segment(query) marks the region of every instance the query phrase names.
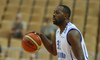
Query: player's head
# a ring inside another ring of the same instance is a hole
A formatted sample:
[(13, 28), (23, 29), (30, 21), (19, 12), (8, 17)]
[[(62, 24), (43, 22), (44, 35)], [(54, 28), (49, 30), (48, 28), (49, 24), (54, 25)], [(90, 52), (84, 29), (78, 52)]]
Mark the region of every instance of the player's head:
[(59, 6), (55, 8), (53, 16), (53, 22), (54, 24), (59, 26), (59, 25), (63, 24), (66, 20), (69, 20), (71, 12), (70, 8), (68, 6), (64, 5), (59, 5)]

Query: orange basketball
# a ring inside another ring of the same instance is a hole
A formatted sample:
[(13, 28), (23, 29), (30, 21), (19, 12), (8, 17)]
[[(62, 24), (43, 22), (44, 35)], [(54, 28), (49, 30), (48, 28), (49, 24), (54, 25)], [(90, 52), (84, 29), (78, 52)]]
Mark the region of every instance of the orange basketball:
[(22, 46), (24, 50), (29, 52), (34, 53), (38, 51), (40, 49), (42, 42), (41, 38), (37, 35), (33, 33), (30, 33), (24, 36), (22, 42)]

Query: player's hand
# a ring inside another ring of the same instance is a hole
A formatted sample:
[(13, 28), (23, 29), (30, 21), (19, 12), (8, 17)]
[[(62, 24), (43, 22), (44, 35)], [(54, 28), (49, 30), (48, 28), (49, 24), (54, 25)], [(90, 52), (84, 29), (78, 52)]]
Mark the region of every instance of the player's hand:
[(36, 31), (31, 31), (25, 34), (26, 35), (30, 33), (33, 33), (39, 35), (39, 36), (42, 35), (42, 34)]

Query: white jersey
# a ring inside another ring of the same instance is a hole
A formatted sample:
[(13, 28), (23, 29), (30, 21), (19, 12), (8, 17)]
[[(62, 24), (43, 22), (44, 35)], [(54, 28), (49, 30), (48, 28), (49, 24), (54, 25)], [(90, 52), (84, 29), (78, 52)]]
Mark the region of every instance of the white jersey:
[(69, 43), (67, 38), (68, 32), (72, 29), (74, 29), (78, 31), (81, 35), (81, 43), (84, 55), (85, 59), (85, 60), (89, 60), (88, 55), (88, 53), (85, 45), (83, 36), (82, 35), (78, 29), (75, 25), (69, 22), (66, 26), (65, 30), (61, 33), (63, 34), (60, 34), (60, 30), (59, 28), (56, 32), (56, 46), (57, 50), (58, 60), (77, 60), (72, 50), (71, 44)]

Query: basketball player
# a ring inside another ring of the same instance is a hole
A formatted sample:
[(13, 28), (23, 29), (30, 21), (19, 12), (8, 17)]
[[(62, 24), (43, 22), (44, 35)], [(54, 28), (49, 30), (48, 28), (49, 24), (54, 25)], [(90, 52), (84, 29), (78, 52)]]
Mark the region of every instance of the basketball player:
[(56, 56), (57, 54), (58, 56), (58, 60), (89, 60), (88, 55), (88, 54), (85, 44), (84, 39), (81, 33), (75, 25), (70, 22), (69, 21), (70, 16), (71, 12), (69, 8), (70, 7), (68, 7), (64, 5), (60, 5), (54, 10), (53, 19), (53, 24), (57, 25), (59, 27), (57, 31), (56, 32), (56, 40), (53, 42), (52, 42), (49, 40), (42, 34), (35, 31), (31, 31), (34, 33), (38, 34), (41, 38), (44, 45), (48, 51), (52, 54)]

